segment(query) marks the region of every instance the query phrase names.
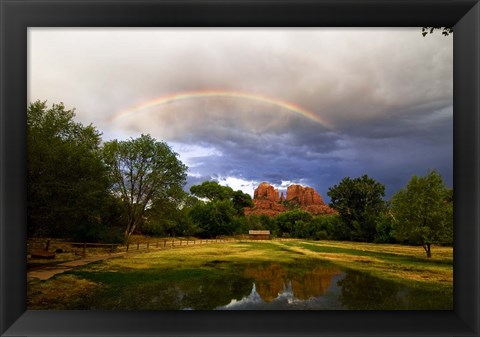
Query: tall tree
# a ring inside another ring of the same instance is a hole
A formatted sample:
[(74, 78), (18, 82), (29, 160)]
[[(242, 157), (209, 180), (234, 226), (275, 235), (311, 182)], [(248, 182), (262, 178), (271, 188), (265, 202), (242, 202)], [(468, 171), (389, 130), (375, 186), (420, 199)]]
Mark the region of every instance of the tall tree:
[(187, 193), (180, 188), (173, 188), (168, 191), (168, 195), (163, 198), (158, 198), (152, 203), (152, 207), (147, 210), (146, 222), (141, 225), (141, 232), (145, 234), (176, 236), (188, 236), (196, 234), (197, 229), (189, 217), (189, 213), (192, 207), (197, 203), (201, 202), (195, 197)]
[(104, 144), (104, 159), (112, 175), (114, 192), (122, 198), (126, 206), (127, 224), (124, 232), (126, 241), (142, 221), (146, 210), (156, 199), (168, 197), (168, 191), (185, 185), (187, 167), (179, 160), (176, 155), (166, 143), (157, 141), (149, 135), (142, 135), (138, 138), (122, 141), (114, 140)]
[(223, 186), (219, 184), (215, 181), (205, 181), (198, 185), (194, 185), (190, 187), (190, 192), (196, 196), (200, 198), (206, 198), (211, 201), (216, 200), (226, 200), (232, 198), (233, 193), (233, 189), (227, 186)]
[(376, 219), (385, 207), (385, 203), (382, 199), (385, 189), (384, 185), (365, 175), (361, 177), (352, 179), (348, 177), (343, 178), (339, 184), (329, 188), (328, 195), (331, 199), (330, 206), (338, 211), (340, 217), (350, 231), (350, 239), (370, 242), (374, 240), (376, 230), (375, 226)]
[(237, 228), (238, 223), (236, 222), (235, 211), (232, 201), (227, 199), (223, 200), (217, 200), (219, 199), (208, 202), (199, 202), (193, 206), (190, 212), (190, 217), (195, 224), (199, 229), (200, 236), (208, 238), (225, 235), (232, 235)]
[(413, 176), (405, 188), (401, 190), (392, 197), (391, 204), (391, 214), (394, 221), (393, 226), (393, 232), (395, 237), (401, 241), (407, 241), (413, 244), (421, 244), (426, 252), (427, 257), (431, 257), (431, 244), (438, 243), (452, 243), (453, 237), (453, 190), (446, 187), (439, 173), (435, 171), (431, 171), (424, 177)]
[(198, 185), (194, 185), (190, 187), (190, 192), (199, 198), (205, 198), (210, 201), (214, 201), (231, 200), (238, 216), (244, 216), (244, 208), (253, 206), (253, 202), (250, 195), (239, 190), (235, 191), (230, 187), (221, 185), (215, 181), (205, 181)]
[(48, 236), (65, 237), (70, 236), (75, 232), (86, 232), (93, 226), (97, 226), (101, 221), (101, 216), (107, 206), (109, 198), (109, 183), (106, 168), (102, 163), (100, 147), (101, 135), (92, 125), (85, 126), (74, 121), (75, 114), (73, 110), (67, 110), (62, 103), (48, 107), (45, 101), (36, 101), (29, 104), (27, 110), (28, 163), (27, 176), (27, 220), (29, 236)]

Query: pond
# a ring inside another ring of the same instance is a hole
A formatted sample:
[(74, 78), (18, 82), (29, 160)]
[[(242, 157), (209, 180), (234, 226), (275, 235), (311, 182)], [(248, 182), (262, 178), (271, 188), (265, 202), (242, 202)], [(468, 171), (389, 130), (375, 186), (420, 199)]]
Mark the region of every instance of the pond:
[(225, 261), (212, 261), (206, 264), (205, 268), (170, 270), (156, 275), (143, 273), (125, 278), (121, 288), (112, 287), (108, 295), (91, 304), (90, 309), (165, 310), (401, 310), (424, 309), (451, 309), (452, 303), (440, 295), (437, 290), (410, 288), (391, 281), (382, 280), (357, 271), (342, 269), (335, 265), (317, 261), (311, 262), (302, 261), (294, 264), (264, 263), (232, 264)]

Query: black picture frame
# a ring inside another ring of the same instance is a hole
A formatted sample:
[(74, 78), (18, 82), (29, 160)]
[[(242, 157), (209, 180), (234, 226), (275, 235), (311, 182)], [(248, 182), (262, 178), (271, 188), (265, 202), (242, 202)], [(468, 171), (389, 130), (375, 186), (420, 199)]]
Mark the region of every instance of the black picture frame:
[[(480, 6), (477, 0), (333, 0), (223, 1), (208, 0), (146, 1), (122, 0), (118, 1), (64, 0), (0, 0), (1, 45), (0, 120), (1, 163), (0, 176), (0, 238), (1, 242), (0, 283), (0, 333), (4, 336), (280, 336), (403, 336), (479, 336), (479, 323), (479, 178)], [(191, 312), (171, 311), (149, 312), (101, 311), (26, 311), (26, 114), (27, 92), (27, 27), (74, 27), (162, 26), (168, 27), (233, 26), (277, 27), (282, 26), (302, 27), (313, 26), (387, 27), (402, 26), (454, 26), (454, 222), (455, 226), (454, 277), (454, 311), (347, 311), (335, 312), (245, 311), (223, 312), (201, 311)]]

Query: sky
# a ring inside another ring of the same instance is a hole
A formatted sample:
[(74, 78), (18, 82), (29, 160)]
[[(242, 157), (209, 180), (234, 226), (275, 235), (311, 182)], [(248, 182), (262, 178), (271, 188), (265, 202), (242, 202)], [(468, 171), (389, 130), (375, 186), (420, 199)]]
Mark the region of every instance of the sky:
[(425, 175), (430, 170), (438, 170), (448, 187), (453, 187), (453, 37), (436, 33), (423, 37), (419, 27), (407, 28), (103, 28), (28, 28), (28, 101), (46, 100), (48, 105), (63, 102), (67, 109), (75, 108), (76, 120), (86, 125), (91, 123), (103, 134), (103, 141), (115, 139), (124, 140), (146, 134), (166, 143), (179, 155), (179, 159), (189, 167), (186, 188), (210, 179), (251, 194), (260, 182), (268, 182), (284, 191), (292, 183), (314, 187), (328, 203), (327, 191), (345, 177), (356, 178), (365, 174), (385, 185), (387, 199), (407, 184), (413, 175)]

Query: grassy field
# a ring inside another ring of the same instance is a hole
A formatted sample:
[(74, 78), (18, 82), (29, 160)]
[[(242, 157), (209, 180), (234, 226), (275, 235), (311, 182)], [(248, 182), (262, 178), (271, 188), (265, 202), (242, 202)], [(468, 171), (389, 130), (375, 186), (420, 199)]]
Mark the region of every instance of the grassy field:
[[(211, 309), (224, 304), (226, 299), (243, 297), (250, 292), (252, 272), (246, 273), (252, 265), (263, 266), (273, 263), (287, 275), (308, 274), (313, 267), (320, 266), (334, 275), (337, 270), (348, 274), (343, 281), (342, 300), (348, 309), (395, 309), (395, 303), (402, 288), (409, 289), (407, 309), (453, 309), (453, 249), (449, 247), (432, 247), (433, 258), (427, 258), (421, 247), (329, 241), (314, 241), (292, 240), (293, 241), (233, 242), (160, 250), (137, 254), (132, 254), (83, 266), (45, 281), (33, 281), (28, 284), (28, 309), (175, 309), (184, 306), (200, 309)], [(383, 298), (391, 296), (390, 301), (381, 305), (375, 304), (374, 295)], [(183, 294), (180, 304), (179, 294)]]

